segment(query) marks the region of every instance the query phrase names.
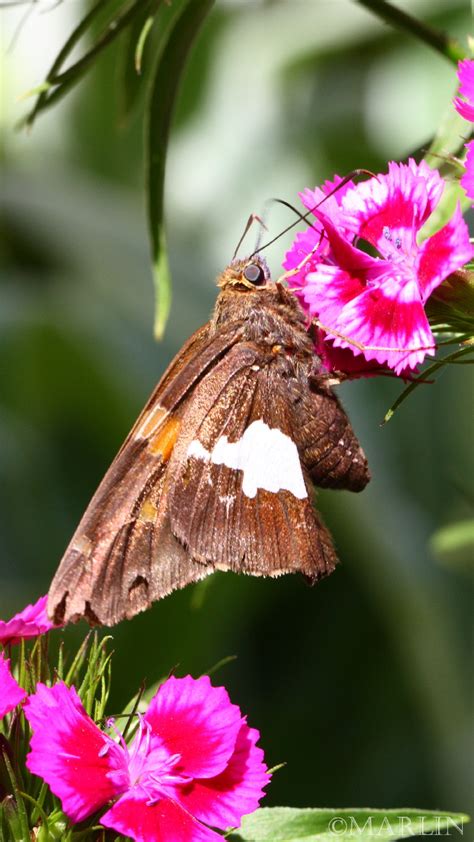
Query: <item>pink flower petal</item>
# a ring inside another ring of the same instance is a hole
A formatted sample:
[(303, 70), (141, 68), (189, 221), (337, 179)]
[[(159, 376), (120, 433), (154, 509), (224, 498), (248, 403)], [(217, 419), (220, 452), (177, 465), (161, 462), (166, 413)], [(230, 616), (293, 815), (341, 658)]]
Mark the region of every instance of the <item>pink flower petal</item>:
[(234, 751), (237, 737), (240, 730), (242, 719), (239, 708), (231, 703), (226, 690), (222, 687), (213, 687), (208, 676), (202, 676), (197, 679), (187, 676), (183, 678), (171, 677), (160, 687), (150, 703), (145, 719), (151, 726), (154, 733), (162, 739), (165, 746), (170, 752), (181, 756), (180, 767), (185, 774), (202, 778), (213, 777), (223, 771)]
[(342, 307), (355, 298), (365, 292), (367, 285), (377, 283), (387, 272), (387, 262), (373, 258), (350, 244), (324, 214), (318, 216), (324, 225), (330, 245), (332, 258), (336, 264), (322, 263), (317, 264), (314, 272), (308, 273), (303, 291), (303, 295), (306, 307), (310, 314), (318, 316), (323, 325), (334, 328)]
[(474, 105), (474, 60), (470, 59), (464, 59), (459, 62), (457, 71), (460, 84), (459, 88), (460, 92), (468, 101)]
[(10, 660), (5, 658), (2, 652), (0, 652), (0, 719), (16, 707), (22, 700), (26, 696), (26, 692), (21, 688), (13, 677), (10, 671)]
[(315, 270), (317, 264), (329, 254), (329, 243), (319, 219), (321, 211), (317, 207), (322, 203), (324, 216), (331, 219), (334, 224), (343, 224), (340, 212), (340, 204), (345, 193), (355, 185), (351, 180), (345, 184), (331, 196), (328, 195), (344, 180), (339, 176), (335, 174), (333, 181), (327, 180), (321, 188), (317, 187), (313, 190), (307, 188), (299, 194), (301, 201), (307, 209), (312, 211), (316, 218), (311, 227), (297, 234), (290, 250), (286, 253), (283, 265), (286, 270), (296, 269), (307, 256), (314, 252), (297, 274), (288, 278), (288, 285), (295, 293), (304, 308), (304, 299), (301, 291), (305, 284), (308, 273)]
[(416, 245), (416, 234), (437, 205), (444, 189), (444, 181), (436, 170), (431, 169), (423, 160), (418, 164), (411, 158), (406, 165), (389, 162), (389, 172), (368, 180), (359, 184), (345, 195), (342, 204), (342, 208), (345, 227), (355, 235), (368, 241), (386, 258), (396, 257), (399, 252), (409, 254)]
[(259, 732), (243, 723), (237, 739), (236, 748), (227, 768), (219, 775), (211, 779), (197, 780), (177, 794), (177, 799), (191, 814), (210, 825), (223, 829), (233, 826), (239, 826), (242, 816), (255, 811), (264, 793), (263, 789), (268, 783), (270, 779), (267, 768), (263, 760), (263, 751), (255, 745), (260, 737)]
[(319, 211), (318, 216), (323, 225), (330, 244), (330, 250), (331, 260), (353, 274), (354, 275), (361, 274), (367, 279), (373, 280), (377, 278), (385, 272), (385, 263), (379, 259), (374, 258), (357, 248), (340, 232), (331, 219)]
[(348, 375), (352, 378), (373, 376), (387, 371), (387, 367), (381, 365), (374, 360), (368, 360), (363, 356), (362, 351), (353, 346), (349, 348), (334, 347), (333, 338), (327, 335), (321, 329), (317, 333), (317, 339), (315, 345), (315, 352), (319, 356), (324, 367), (329, 372), (340, 372)]
[(343, 198), (348, 191), (356, 186), (352, 180), (341, 186), (343, 178), (336, 174), (332, 181), (326, 180), (321, 187), (317, 187), (313, 190), (306, 188), (299, 195), (302, 202), (305, 207), (316, 215), (316, 211), (321, 211), (335, 222), (342, 221), (340, 218), (340, 208)]
[[(332, 338), (334, 347), (349, 348), (355, 355), (360, 349), (366, 360), (374, 360), (382, 365), (386, 364), (398, 373), (417, 366), (424, 359), (428, 347), (434, 347), (434, 342), (423, 307), (415, 278), (403, 263), (393, 264), (389, 261), (375, 260), (346, 242), (328, 219), (323, 220), (338, 266), (319, 265), (317, 271), (308, 275), (306, 287), (304, 293), (310, 312), (317, 314), (322, 327)], [(360, 348), (350, 342), (365, 346)]]
[[(309, 228), (302, 232), (298, 232), (290, 250), (286, 253), (283, 265), (286, 270), (296, 269), (300, 264), (312, 251), (316, 249), (315, 253), (305, 265), (302, 270), (305, 274), (309, 271), (308, 267), (311, 262), (314, 263), (320, 260), (321, 253), (325, 254), (328, 250), (328, 243), (327, 239), (323, 233), (321, 224), (318, 231), (313, 228)], [(292, 283), (292, 279), (289, 279), (289, 283)]]
[(327, 237), (317, 233), (314, 228), (310, 228), (305, 231), (297, 234), (291, 248), (286, 254), (283, 263), (283, 267), (287, 270), (291, 270), (296, 269), (307, 256), (316, 248), (315, 252), (297, 272), (287, 278), (289, 288), (293, 290), (295, 294), (304, 308), (304, 295), (303, 293), (308, 273), (314, 271), (328, 250), (329, 246)]
[[(375, 360), (379, 363), (387, 365), (399, 374), (407, 369), (413, 369), (422, 362), (427, 353), (434, 354), (435, 343), (420, 297), (416, 281), (408, 279), (402, 284), (390, 276), (377, 287), (367, 290), (361, 295), (349, 302), (340, 312), (334, 328), (339, 333), (364, 346), (363, 354), (367, 360)], [(333, 346), (351, 348), (351, 342), (335, 337)]]
[(474, 200), (474, 140), (466, 144), (467, 152), (465, 163), (466, 171), (461, 180), (461, 184), (469, 199)]
[(465, 120), (470, 122), (474, 122), (474, 105), (472, 105), (463, 100), (458, 97), (454, 98), (454, 104), (457, 111)]
[(46, 609), (47, 599), (47, 595), (38, 599), (36, 603), (27, 605), (22, 611), (17, 614), (9, 621), (0, 621), (0, 641), (3, 645), (19, 643), (23, 639), (34, 637), (47, 632), (55, 627), (53, 623), (48, 618)]
[(459, 92), (467, 101), (461, 100), (458, 96), (454, 100), (455, 109), (460, 113), (463, 118), (471, 122), (474, 122), (474, 61), (470, 59), (466, 59), (459, 62), (458, 66)]
[(100, 820), (103, 825), (131, 838), (137, 842), (215, 842), (222, 841), (222, 836), (203, 826), (175, 802), (167, 797), (152, 804), (147, 803), (146, 795), (141, 791), (131, 792), (120, 798), (117, 802)]
[(439, 286), (448, 275), (460, 268), (474, 256), (474, 249), (469, 240), (469, 232), (466, 224), (463, 219), (460, 205), (458, 204), (454, 214), (448, 223), (440, 230), (424, 242), (418, 251), (418, 281), (423, 303), (427, 300), (435, 288)]
[(323, 328), (334, 328), (342, 308), (351, 301), (364, 293), (367, 287), (363, 277), (348, 272), (337, 266), (320, 264), (314, 272), (308, 275), (307, 284), (304, 290), (304, 297), (309, 313), (318, 317), (322, 324)]
[(61, 800), (64, 811), (72, 821), (80, 821), (102, 807), (112, 798), (125, 791), (129, 784), (125, 751), (103, 733), (86, 713), (75, 689), (61, 682), (50, 688), (38, 682), (36, 694), (29, 697), (25, 705), (25, 713), (33, 732), (26, 764), (30, 772), (43, 778), (57, 797)]

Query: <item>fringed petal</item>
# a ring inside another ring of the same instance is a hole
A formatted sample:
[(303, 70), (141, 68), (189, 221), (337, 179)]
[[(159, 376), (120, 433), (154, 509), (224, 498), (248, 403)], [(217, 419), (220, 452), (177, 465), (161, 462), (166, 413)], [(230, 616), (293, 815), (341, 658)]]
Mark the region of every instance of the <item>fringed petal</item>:
[(205, 827), (173, 800), (166, 798), (160, 800), (152, 804), (147, 803), (146, 794), (138, 790), (121, 797), (101, 819), (103, 825), (127, 837), (131, 837), (136, 842), (218, 842), (222, 842), (222, 836)]
[(263, 760), (263, 751), (256, 745), (260, 736), (259, 732), (243, 723), (238, 736), (235, 750), (225, 770), (214, 778), (194, 781), (189, 787), (185, 787), (177, 797), (182, 805), (193, 815), (210, 825), (223, 829), (232, 826), (239, 826), (242, 816), (255, 811), (264, 793), (263, 789), (268, 783), (270, 779), (267, 768)]
[(184, 773), (193, 777), (213, 777), (223, 771), (234, 751), (242, 720), (239, 708), (231, 703), (227, 691), (222, 687), (213, 687), (208, 676), (202, 676), (197, 679), (187, 676), (183, 678), (171, 677), (160, 687), (151, 702), (145, 717), (155, 734), (160, 737), (166, 747), (171, 753), (180, 755), (180, 767)]
[(417, 270), (418, 282), (423, 303), (427, 300), (431, 294), (443, 281), (448, 275), (464, 266), (468, 261), (474, 257), (474, 249), (469, 240), (469, 232), (466, 224), (463, 219), (460, 205), (458, 204), (454, 214), (446, 225), (423, 243), (418, 252), (418, 263)]
[(75, 689), (61, 682), (50, 688), (39, 682), (35, 695), (30, 696), (25, 704), (25, 713), (33, 732), (26, 764), (30, 772), (43, 778), (57, 797), (61, 800), (64, 811), (72, 821), (78, 822), (90, 815), (126, 789), (129, 784), (126, 756), (124, 750), (100, 730), (86, 712)]

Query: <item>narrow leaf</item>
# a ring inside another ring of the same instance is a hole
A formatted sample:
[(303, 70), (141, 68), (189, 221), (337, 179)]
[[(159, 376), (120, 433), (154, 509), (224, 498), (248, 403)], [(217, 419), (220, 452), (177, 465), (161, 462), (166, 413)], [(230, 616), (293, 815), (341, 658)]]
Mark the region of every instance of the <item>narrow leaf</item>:
[(365, 808), (341, 809), (301, 809), (281, 807), (263, 808), (244, 818), (240, 830), (229, 837), (236, 842), (335, 842), (335, 838), (343, 842), (354, 842), (355, 837), (360, 842), (373, 842), (374, 838), (378, 840), (396, 840), (424, 834), (440, 834), (449, 832), (462, 834), (464, 823), (469, 822), (469, 817), (462, 814), (402, 808), (385, 810)]
[(155, 19), (154, 16), (148, 16), (141, 30), (136, 46), (134, 58), (134, 64), (136, 73), (140, 75), (142, 71), (142, 63), (144, 48), (149, 34), (152, 28)]
[(463, 356), (474, 353), (474, 345), (470, 345), (446, 356), (442, 359), (434, 363), (422, 372), (419, 377), (412, 381), (399, 396), (385, 415), (383, 423), (387, 423), (393, 417), (394, 413), (405, 400), (413, 390), (423, 383), (441, 368)]
[(224, 657), (214, 664), (203, 674), (210, 676), (212, 675), (228, 664), (233, 662), (233, 661), (237, 660), (238, 656), (236, 655), (231, 655)]
[(18, 819), (19, 826), (25, 842), (29, 839), (29, 829), (28, 818), (26, 808), (15, 772), (6, 751), (3, 751), (3, 760), (5, 764), (11, 784), (16, 806), (16, 812)]
[(51, 85), (51, 81), (60, 70), (66, 60), (82, 37), (110, 7), (116, 5), (117, 0), (98, 0), (98, 1), (76, 27), (68, 38), (55, 59), (48, 73), (45, 81), (41, 87), (43, 88), (33, 109), (24, 122), (31, 127), (37, 115), (42, 109), (47, 98), (47, 93)]
[[(150, 61), (157, 47), (157, 43), (153, 43), (154, 50), (150, 46), (145, 52), (145, 45), (148, 45), (149, 36), (157, 19), (157, 12), (162, 0), (154, 0), (154, 2), (145, 6), (132, 22), (125, 34), (123, 46), (118, 57), (119, 115), (120, 126), (126, 126), (130, 120), (142, 99), (145, 92), (144, 76), (149, 68)], [(158, 41), (162, 32), (158, 32), (158, 37), (152, 40)], [(155, 25), (155, 32), (159, 28)]]
[(171, 282), (168, 262), (163, 219), (163, 203), (166, 154), (172, 117), (178, 89), (187, 58), (201, 26), (213, 4), (213, 0), (185, 0), (180, 7), (176, 7), (177, 14), (172, 20), (157, 58), (148, 106), (146, 134), (146, 177), (148, 200), (148, 214), (155, 288), (156, 305), (155, 318), (155, 336), (160, 339), (163, 334), (171, 304)]
[(99, 14), (103, 13), (103, 2), (99, 2), (76, 29), (55, 61), (45, 81), (55, 88), (49, 93), (47, 89), (41, 93), (31, 113), (25, 118), (24, 123), (30, 127), (39, 113), (50, 107), (65, 95), (80, 79), (106, 47), (113, 43), (121, 32), (129, 25), (145, 3), (150, 0), (137, 0), (127, 5), (109, 21), (93, 46), (77, 61), (63, 72), (59, 72), (61, 67), (70, 51), (70, 44), (75, 45), (86, 29), (94, 23)]

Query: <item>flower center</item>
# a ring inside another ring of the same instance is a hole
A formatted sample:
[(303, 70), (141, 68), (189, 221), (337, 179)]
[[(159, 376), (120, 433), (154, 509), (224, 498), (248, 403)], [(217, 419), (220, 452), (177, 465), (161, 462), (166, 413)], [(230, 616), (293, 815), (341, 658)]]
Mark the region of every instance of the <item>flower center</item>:
[(131, 746), (127, 751), (130, 788), (139, 788), (146, 794), (148, 805), (152, 804), (163, 797), (173, 797), (176, 787), (187, 785), (192, 779), (189, 775), (186, 775), (180, 767), (182, 756), (177, 753), (172, 754), (157, 735), (152, 732), (149, 724), (141, 717), (138, 731)]
[(394, 239), (391, 231), (389, 226), (385, 225), (383, 228), (383, 235), (385, 239), (394, 245), (397, 250), (400, 250), (402, 247), (402, 242), (401, 238), (397, 236)]

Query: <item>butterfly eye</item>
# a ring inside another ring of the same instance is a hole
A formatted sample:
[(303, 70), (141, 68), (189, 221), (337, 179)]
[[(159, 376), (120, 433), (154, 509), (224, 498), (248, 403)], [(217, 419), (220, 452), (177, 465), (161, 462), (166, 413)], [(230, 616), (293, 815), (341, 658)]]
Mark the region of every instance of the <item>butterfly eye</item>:
[(260, 286), (264, 284), (266, 279), (264, 271), (262, 267), (257, 264), (252, 263), (247, 266), (244, 270), (243, 274), (246, 280), (256, 286)]

